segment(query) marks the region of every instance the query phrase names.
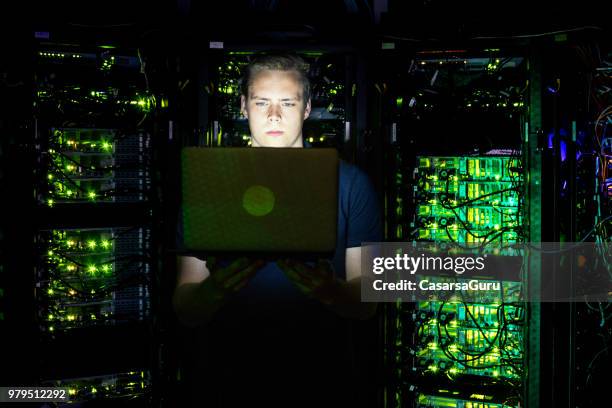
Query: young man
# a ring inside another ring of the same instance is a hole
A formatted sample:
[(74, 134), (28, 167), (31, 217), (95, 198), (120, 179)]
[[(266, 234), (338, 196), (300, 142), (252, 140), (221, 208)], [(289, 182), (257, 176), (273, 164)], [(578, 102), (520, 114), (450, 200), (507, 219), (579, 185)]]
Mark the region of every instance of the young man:
[[(351, 377), (350, 368), (354, 361), (346, 335), (346, 319), (368, 319), (376, 313), (376, 303), (360, 303), (361, 259), (361, 242), (382, 240), (381, 224), (376, 195), (366, 175), (355, 167), (341, 161), (339, 175), (338, 247), (332, 260), (309, 264), (285, 259), (272, 263), (242, 259), (223, 264), (213, 259), (181, 256), (178, 261), (178, 281), (174, 296), (174, 306), (182, 322), (193, 327), (205, 323), (205, 337), (215, 351), (207, 357), (203, 369), (210, 375), (202, 382), (215, 384), (207, 392), (217, 394), (209, 406), (222, 407), (239, 406), (244, 403), (284, 403), (288, 406), (294, 406), (308, 398), (317, 406), (327, 405), (321, 398), (343, 404), (355, 393), (349, 389), (356, 383)], [(260, 56), (248, 66), (242, 82), (241, 112), (249, 120), (252, 147), (303, 147), (302, 126), (311, 111), (310, 88), (304, 62), (300, 57), (285, 54)], [(272, 369), (275, 375), (262, 377), (263, 370)], [(231, 389), (242, 389), (246, 394), (238, 394)]]

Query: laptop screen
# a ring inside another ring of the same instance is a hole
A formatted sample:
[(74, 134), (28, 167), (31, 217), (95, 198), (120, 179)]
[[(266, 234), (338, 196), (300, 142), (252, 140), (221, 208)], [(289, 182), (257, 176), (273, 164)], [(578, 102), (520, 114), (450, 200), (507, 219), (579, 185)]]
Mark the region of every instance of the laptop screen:
[(336, 149), (264, 148), (209, 148), (189, 147), (182, 150), (182, 201), (184, 244), (188, 250), (210, 252), (324, 253), (334, 251), (336, 244), (337, 213), (338, 203), (338, 157)]

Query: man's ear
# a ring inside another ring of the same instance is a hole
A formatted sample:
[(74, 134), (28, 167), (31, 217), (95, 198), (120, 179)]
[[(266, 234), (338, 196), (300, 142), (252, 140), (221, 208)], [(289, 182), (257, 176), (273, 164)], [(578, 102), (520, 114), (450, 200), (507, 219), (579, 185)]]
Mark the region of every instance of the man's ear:
[(248, 116), (246, 108), (246, 99), (244, 95), (241, 95), (241, 101), (240, 103), (241, 107), (240, 109), (243, 116), (247, 119), (248, 119)]
[(311, 111), (311, 101), (310, 98), (306, 104), (304, 114), (304, 119), (306, 119), (308, 118)]

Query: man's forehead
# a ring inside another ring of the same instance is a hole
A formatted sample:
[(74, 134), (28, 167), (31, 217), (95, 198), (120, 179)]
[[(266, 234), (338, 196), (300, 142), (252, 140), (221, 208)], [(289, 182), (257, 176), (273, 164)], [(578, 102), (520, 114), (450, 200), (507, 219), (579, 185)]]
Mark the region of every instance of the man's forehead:
[[(268, 100), (272, 99), (269, 94), (262, 93), (264, 94), (250, 94), (250, 98), (253, 99)], [(296, 96), (288, 96), (277, 98), (274, 99), (279, 99), (284, 101), (301, 100), (301, 94), (298, 92)]]
[(296, 72), (289, 71), (265, 70), (256, 74), (250, 83), (249, 90), (249, 97), (253, 99), (260, 98), (278, 97), (280, 93), (282, 99), (298, 99), (302, 98), (303, 87)]

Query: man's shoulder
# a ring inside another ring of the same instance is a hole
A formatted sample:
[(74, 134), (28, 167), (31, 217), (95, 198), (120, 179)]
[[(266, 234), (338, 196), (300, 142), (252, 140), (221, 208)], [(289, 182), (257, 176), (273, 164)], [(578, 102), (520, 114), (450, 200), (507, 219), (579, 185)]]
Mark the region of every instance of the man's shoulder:
[(361, 169), (359, 167), (344, 160), (340, 159), (339, 170), (340, 179), (340, 183), (345, 185), (362, 184), (369, 184), (370, 181), (368, 175)]

